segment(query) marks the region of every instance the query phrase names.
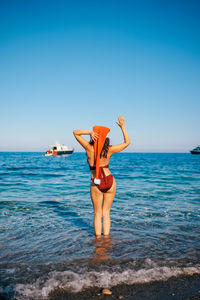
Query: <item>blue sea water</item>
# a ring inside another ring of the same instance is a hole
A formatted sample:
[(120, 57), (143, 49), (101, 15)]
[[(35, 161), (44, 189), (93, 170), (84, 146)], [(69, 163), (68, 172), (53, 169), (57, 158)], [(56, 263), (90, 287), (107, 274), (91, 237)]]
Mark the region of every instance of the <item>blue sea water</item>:
[(200, 156), (188, 154), (181, 154), (121, 153), (113, 155), (110, 160), (110, 169), (117, 182), (117, 190), (111, 211), (111, 230), (110, 237), (97, 240), (94, 235), (93, 222), (93, 209), (90, 197), (90, 173), (84, 153), (76, 153), (68, 157), (45, 157), (40, 153), (0, 153), (0, 251), (1, 283), (0, 294), (10, 299), (47, 299), (50, 291), (57, 287), (61, 287), (77, 292), (88, 286), (109, 287), (121, 283), (147, 282), (153, 280), (165, 280), (170, 277), (185, 274), (200, 273)]

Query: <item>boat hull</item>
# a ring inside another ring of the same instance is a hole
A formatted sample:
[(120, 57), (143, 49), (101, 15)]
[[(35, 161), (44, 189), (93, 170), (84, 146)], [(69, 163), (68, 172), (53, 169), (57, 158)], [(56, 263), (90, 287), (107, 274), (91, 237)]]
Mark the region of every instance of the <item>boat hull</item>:
[(64, 151), (57, 151), (56, 157), (57, 156), (69, 155), (73, 153), (73, 150), (68, 150)]
[(44, 156), (67, 156), (71, 155), (74, 151), (73, 149), (71, 150), (58, 151), (54, 151), (49, 153), (44, 154)]
[(200, 151), (191, 151), (190, 150), (191, 154), (196, 154), (196, 155), (200, 154)]

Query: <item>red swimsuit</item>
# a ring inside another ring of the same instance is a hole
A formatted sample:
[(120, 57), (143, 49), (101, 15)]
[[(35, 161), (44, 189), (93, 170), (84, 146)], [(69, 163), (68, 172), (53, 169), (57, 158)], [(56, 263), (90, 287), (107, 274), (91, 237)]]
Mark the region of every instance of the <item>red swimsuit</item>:
[[(106, 168), (108, 168), (108, 165), (100, 167), (99, 168), (99, 176), (101, 181), (100, 185), (96, 185), (100, 191), (104, 193), (108, 191), (112, 186), (113, 182), (113, 178), (112, 174), (108, 174), (110, 175), (106, 176), (103, 169)], [(96, 170), (96, 167), (95, 166), (91, 167), (90, 165), (90, 170)], [(92, 177), (92, 181), (94, 182), (94, 180)]]

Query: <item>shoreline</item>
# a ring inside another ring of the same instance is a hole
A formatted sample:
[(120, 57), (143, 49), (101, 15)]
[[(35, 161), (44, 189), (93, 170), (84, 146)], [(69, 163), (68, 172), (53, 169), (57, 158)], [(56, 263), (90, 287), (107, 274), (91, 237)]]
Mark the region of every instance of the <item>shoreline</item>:
[(110, 288), (112, 295), (103, 295), (102, 292), (103, 286), (102, 289), (97, 287), (93, 287), (89, 288), (77, 293), (72, 293), (60, 288), (58, 288), (51, 292), (48, 297), (48, 300), (77, 300), (98, 299), (100, 300), (105, 299), (114, 300), (112, 299), (131, 300), (161, 300), (159, 299), (166, 300), (200, 300), (200, 274), (194, 274), (192, 275), (182, 275), (178, 277), (172, 277), (165, 281), (156, 281), (145, 283), (139, 283), (130, 285), (124, 284), (117, 285)]

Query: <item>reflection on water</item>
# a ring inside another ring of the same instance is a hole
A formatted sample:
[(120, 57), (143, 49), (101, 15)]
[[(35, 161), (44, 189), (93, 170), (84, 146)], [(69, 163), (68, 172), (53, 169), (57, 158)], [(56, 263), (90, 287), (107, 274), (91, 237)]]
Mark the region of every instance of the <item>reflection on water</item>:
[(112, 249), (114, 245), (114, 243), (111, 237), (109, 236), (100, 236), (102, 237), (97, 237), (95, 240), (95, 247), (94, 251), (92, 255), (92, 261), (97, 264), (101, 264), (104, 261), (110, 258), (111, 258)]

